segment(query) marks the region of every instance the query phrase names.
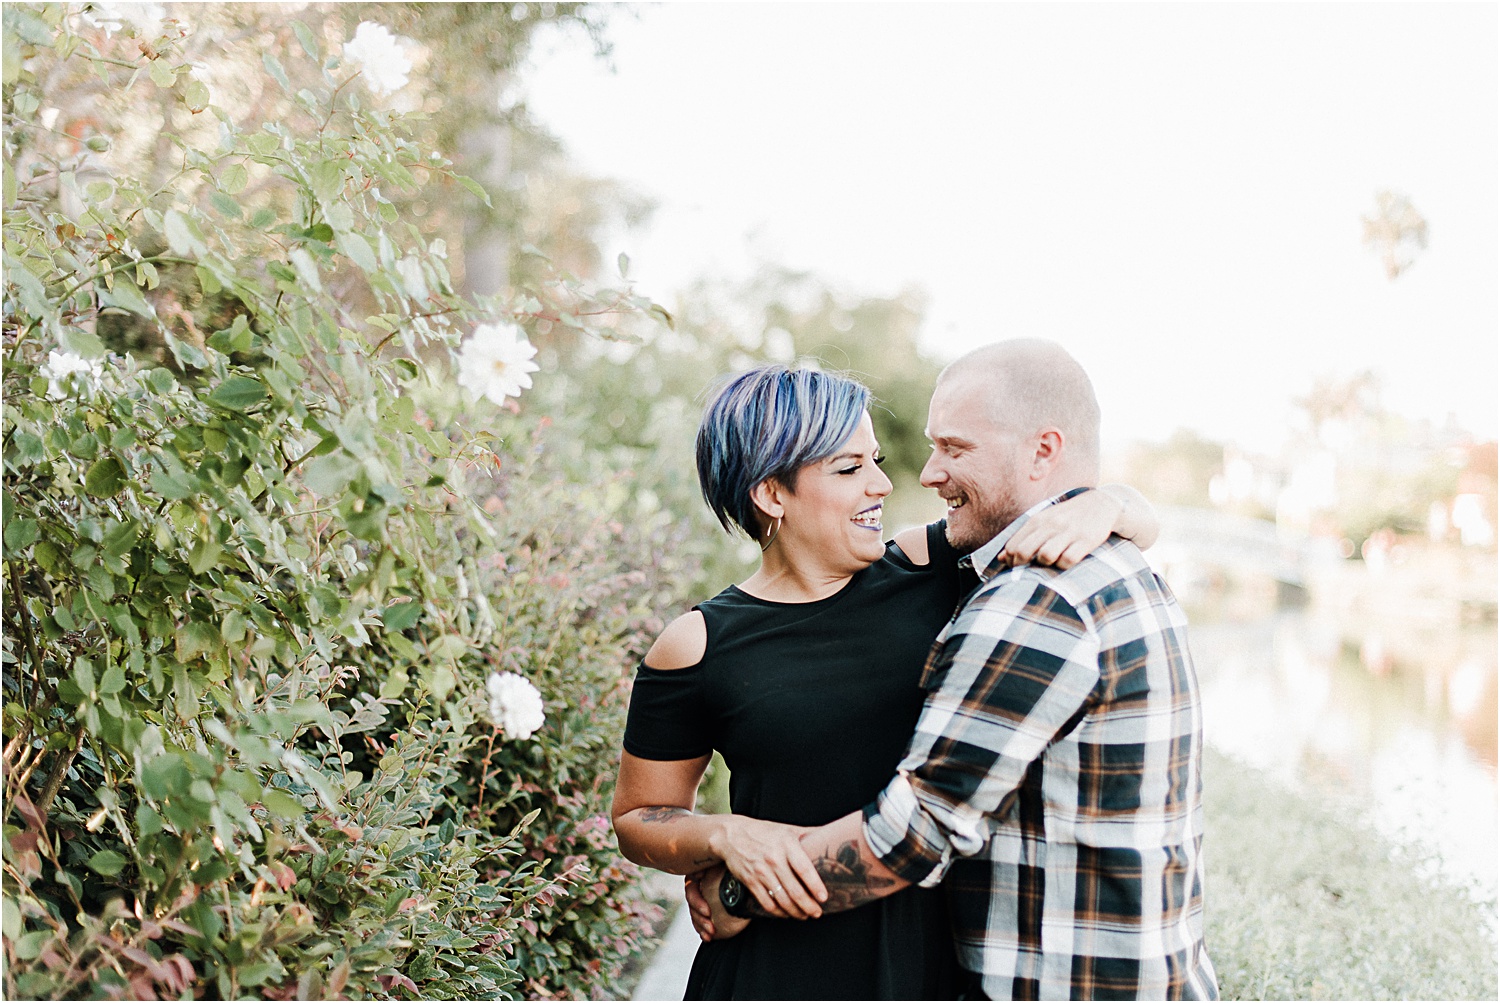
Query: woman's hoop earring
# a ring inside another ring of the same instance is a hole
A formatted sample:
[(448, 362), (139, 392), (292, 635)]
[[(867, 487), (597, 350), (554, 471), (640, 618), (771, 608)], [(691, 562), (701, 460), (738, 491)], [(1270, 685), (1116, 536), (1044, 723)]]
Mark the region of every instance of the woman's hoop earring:
[(771, 546), (779, 533), (782, 523), (782, 517), (775, 517), (775, 525), (774, 529), (768, 537), (766, 541), (760, 548), (763, 553)]

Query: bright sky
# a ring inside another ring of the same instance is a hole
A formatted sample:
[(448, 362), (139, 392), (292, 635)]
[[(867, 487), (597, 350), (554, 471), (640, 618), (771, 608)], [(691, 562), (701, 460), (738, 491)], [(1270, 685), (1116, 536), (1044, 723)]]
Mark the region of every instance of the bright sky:
[[(664, 302), (698, 274), (745, 277), (766, 260), (810, 270), (855, 293), (886, 295), (915, 284), (930, 297), (923, 344), (943, 360), (998, 337), (1045, 336), (1065, 344), (1092, 374), (1104, 409), (1106, 443), (1164, 438), (1180, 425), (1265, 450), (1280, 442), (1292, 399), (1317, 377), (1374, 369), (1384, 378), (1386, 404), (1405, 414), (1442, 421), (1449, 412), (1482, 437), (1496, 436), (1500, 356), (1500, 25), (1495, 4), (836, 5), (672, 3), (615, 19), (613, 73), (578, 35), (539, 44), (525, 86), (531, 108), (588, 171), (628, 182), (661, 203), (651, 229), (619, 237), (640, 290)], [(1407, 193), (1430, 224), (1430, 246), (1407, 273), (1389, 283), (1375, 254), (1361, 245), (1361, 221), (1382, 188)]]

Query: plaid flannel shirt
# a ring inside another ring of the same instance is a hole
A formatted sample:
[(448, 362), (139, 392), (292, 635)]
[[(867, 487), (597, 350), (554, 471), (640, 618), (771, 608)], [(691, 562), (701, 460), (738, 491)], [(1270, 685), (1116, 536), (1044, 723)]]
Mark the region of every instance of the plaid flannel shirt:
[(1216, 978), (1202, 939), (1201, 713), (1197, 682), (1186, 644), (1184, 614), (1133, 543), (1115, 537), (1068, 571), (1032, 566), (1001, 571), (995, 558), (1007, 539), (1050, 499), (1027, 512), (973, 556), (984, 563), (979, 588), (938, 638), (925, 669), (926, 705), (899, 774), (865, 811), (864, 838), (884, 863), (907, 880), (931, 887), (946, 876), (960, 962), (979, 976), (992, 999), (1218, 999)]

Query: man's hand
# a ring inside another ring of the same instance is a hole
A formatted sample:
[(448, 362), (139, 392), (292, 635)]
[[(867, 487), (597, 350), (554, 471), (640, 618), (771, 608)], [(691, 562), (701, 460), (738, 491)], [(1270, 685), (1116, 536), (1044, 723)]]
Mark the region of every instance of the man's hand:
[(1029, 563), (1052, 565), (1064, 570), (1076, 564), (1111, 537), (1124, 508), (1120, 500), (1105, 490), (1091, 490), (1038, 511), (1007, 541), (1001, 555), (1006, 567), (1015, 567)]
[(708, 870), (686, 877), (685, 890), (686, 903), (695, 929), (703, 941), (731, 938), (741, 932), (750, 924), (751, 920), (730, 916), (725, 912), (719, 899), (719, 887), (726, 872), (725, 867), (717, 866)]

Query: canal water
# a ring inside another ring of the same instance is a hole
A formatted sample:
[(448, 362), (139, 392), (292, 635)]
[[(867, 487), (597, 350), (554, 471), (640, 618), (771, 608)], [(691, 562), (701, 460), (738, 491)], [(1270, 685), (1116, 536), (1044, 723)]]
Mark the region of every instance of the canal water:
[(1325, 610), (1277, 611), (1247, 618), (1194, 615), (1189, 639), (1202, 684), (1205, 739), (1214, 747), (1363, 816), (1389, 837), (1423, 851), (1431, 866), (1485, 898), (1495, 897), (1497, 881), (1497, 685), (1496, 627), (1423, 624), (1341, 617)]

